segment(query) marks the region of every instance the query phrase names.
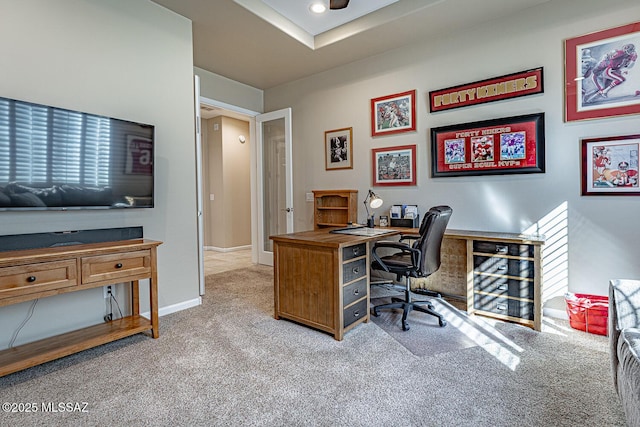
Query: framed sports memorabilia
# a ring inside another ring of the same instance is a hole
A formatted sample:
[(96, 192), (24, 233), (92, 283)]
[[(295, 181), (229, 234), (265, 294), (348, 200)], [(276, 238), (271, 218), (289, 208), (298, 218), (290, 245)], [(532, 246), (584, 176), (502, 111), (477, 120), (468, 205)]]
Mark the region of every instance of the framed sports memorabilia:
[(431, 155), (432, 164), (431, 177), (501, 174), (543, 173), (545, 169), (544, 130), (544, 113), (531, 114), (441, 127), (431, 129)]
[(640, 134), (636, 135), (617, 136), (583, 139), (581, 141), (581, 155), (582, 159), (581, 180), (582, 195), (586, 196), (597, 195), (640, 195), (640, 189), (638, 181), (639, 166)]
[(585, 120), (640, 113), (640, 66), (636, 65), (640, 43), (640, 21), (625, 25), (565, 40), (565, 122)]
[(352, 128), (343, 128), (325, 132), (325, 169), (328, 170), (349, 169), (353, 169), (353, 163)]
[(416, 145), (408, 145), (406, 146), (400, 146), (376, 149), (372, 149), (373, 185), (378, 186), (408, 186), (416, 184)]
[(416, 131), (416, 90), (405, 92), (372, 99), (371, 100), (371, 130), (372, 136), (376, 136), (394, 134), (405, 132)]
[(488, 79), (429, 92), (430, 108), (431, 113), (457, 108), (541, 93), (544, 93), (543, 76), (543, 67), (537, 68)]

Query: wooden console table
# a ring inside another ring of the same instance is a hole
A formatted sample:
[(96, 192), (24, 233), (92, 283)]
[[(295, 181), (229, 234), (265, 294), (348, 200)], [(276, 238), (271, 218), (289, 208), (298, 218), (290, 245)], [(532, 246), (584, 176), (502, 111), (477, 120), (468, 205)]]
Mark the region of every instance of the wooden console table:
[[(12, 373), (103, 344), (149, 330), (153, 339), (159, 336), (157, 281), (157, 247), (161, 242), (144, 239), (135, 239), (123, 241), (75, 245), (5, 252), (0, 252), (0, 307), (55, 295), (125, 282), (131, 282), (131, 315), (118, 319), (0, 351), (0, 377)], [(150, 309), (150, 320), (141, 316), (139, 306), (139, 282), (143, 279), (149, 279)]]

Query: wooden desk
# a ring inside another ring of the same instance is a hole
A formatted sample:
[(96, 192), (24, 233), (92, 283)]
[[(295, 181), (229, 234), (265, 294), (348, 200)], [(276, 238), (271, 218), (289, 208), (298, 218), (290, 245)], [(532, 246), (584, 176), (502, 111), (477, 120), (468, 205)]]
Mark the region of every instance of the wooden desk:
[(275, 319), (286, 318), (332, 334), (336, 340), (342, 340), (345, 332), (353, 328), (360, 323), (369, 321), (369, 284), (370, 242), (383, 237), (345, 235), (329, 233), (329, 228), (274, 236), (269, 237), (274, 241), (274, 315)]
[[(394, 227), (395, 232), (381, 236), (360, 236), (332, 234), (327, 229), (271, 236), (274, 243), (274, 317), (289, 319), (332, 334), (336, 340), (342, 340), (345, 333), (360, 323), (369, 321), (369, 271), (371, 242), (403, 233), (417, 233), (418, 229), (402, 229)], [(425, 279), (413, 279), (411, 287), (426, 288), (459, 298), (470, 314), (480, 314), (527, 325), (537, 330), (541, 328), (541, 271), (540, 248), (545, 239), (538, 236), (525, 236), (514, 233), (498, 233), (447, 229), (442, 247), (442, 264), (438, 272)]]
[[(129, 316), (0, 351), (0, 377), (5, 375), (115, 340), (146, 331), (150, 331), (153, 338), (159, 338), (157, 279), (157, 246), (162, 243), (151, 240), (136, 239), (116, 242), (73, 245), (42, 249), (23, 250), (0, 253), (0, 307), (55, 295), (124, 282), (131, 282), (131, 315)], [(149, 279), (150, 309), (150, 320), (141, 316), (139, 310), (139, 282), (143, 279)]]

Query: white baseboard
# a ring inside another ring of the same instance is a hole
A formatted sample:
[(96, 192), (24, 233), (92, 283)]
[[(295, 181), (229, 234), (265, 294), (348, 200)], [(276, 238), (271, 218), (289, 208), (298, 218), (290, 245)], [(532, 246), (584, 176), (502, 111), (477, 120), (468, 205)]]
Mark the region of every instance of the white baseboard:
[[(170, 314), (184, 310), (198, 306), (202, 304), (202, 296), (194, 299), (187, 301), (160, 308), (158, 311), (158, 315), (161, 317)], [(140, 315), (148, 319), (150, 318), (150, 312), (146, 311)]]
[(543, 316), (546, 316), (554, 318), (568, 320), (568, 315), (566, 311), (566, 310), (555, 309), (551, 308), (544, 308), (543, 311)]
[(231, 252), (249, 249), (253, 248), (252, 247), (251, 245), (243, 245), (245, 246), (240, 246), (228, 248), (222, 248), (210, 246), (205, 246), (202, 248), (206, 251), (227, 252)]

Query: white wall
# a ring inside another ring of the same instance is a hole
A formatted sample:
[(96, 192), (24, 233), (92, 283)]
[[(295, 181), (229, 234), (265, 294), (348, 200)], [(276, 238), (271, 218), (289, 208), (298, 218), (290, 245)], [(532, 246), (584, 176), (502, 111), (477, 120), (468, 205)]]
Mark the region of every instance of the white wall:
[[(639, 133), (640, 116), (567, 123), (563, 122), (564, 39), (631, 22), (640, 15), (638, 1), (554, 0), (509, 18), (481, 24), (465, 33), (432, 39), (265, 91), (265, 112), (290, 106), (293, 110), (295, 227), (298, 231), (312, 228), (312, 203), (305, 202), (304, 193), (316, 189), (354, 188), (359, 190), (361, 202), (371, 185), (371, 149), (416, 143), (418, 159), (418, 184), (414, 187), (374, 187), (385, 203), (379, 214), (398, 203), (417, 203), (423, 213), (432, 205), (449, 204), (454, 210), (450, 228), (520, 232), (539, 222), (546, 223), (552, 216), (557, 222), (557, 227), (543, 229), (551, 237), (545, 253), (545, 299), (556, 296), (554, 303), (563, 302), (557, 297), (567, 290), (605, 295), (609, 278), (640, 278), (638, 255), (640, 197), (580, 197), (580, 138)], [(524, 114), (546, 112), (546, 170), (545, 174), (431, 178), (429, 128)], [(428, 91), (539, 67), (544, 66), (544, 94), (429, 114)], [(370, 130), (370, 99), (417, 88), (417, 132), (372, 138)], [(324, 171), (324, 131), (353, 126), (354, 166), (352, 170)], [(359, 219), (364, 220), (364, 206), (359, 205)]]
[[(197, 262), (192, 34), (190, 21), (147, 0), (23, 0), (0, 0), (2, 23), (0, 27), (0, 95), (35, 102), (135, 121), (154, 124), (156, 133), (155, 170), (155, 209), (105, 211), (0, 213), (0, 234), (13, 234), (143, 225), (145, 237), (165, 242), (158, 248), (159, 306), (163, 308), (199, 299)], [(44, 299), (38, 302), (34, 315), (20, 334), (16, 344), (102, 321), (105, 311), (102, 288)], [(14, 331), (26, 316), (30, 302), (0, 309), (0, 348), (5, 347)]]

